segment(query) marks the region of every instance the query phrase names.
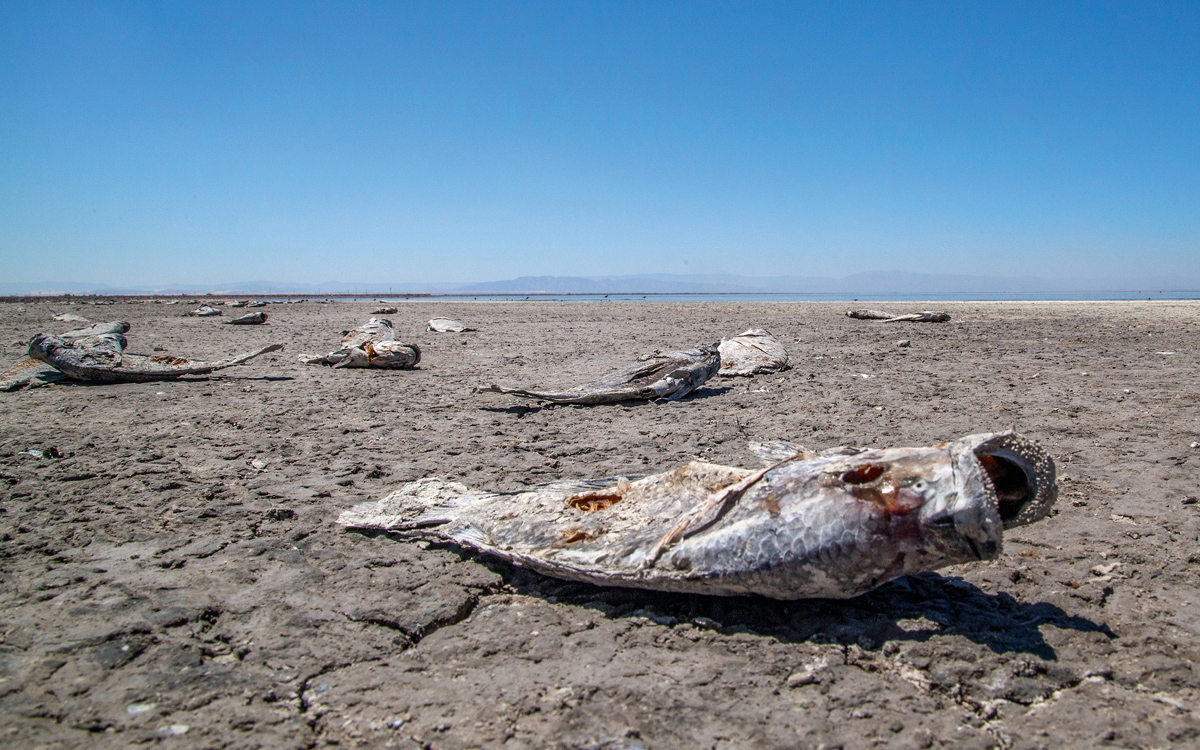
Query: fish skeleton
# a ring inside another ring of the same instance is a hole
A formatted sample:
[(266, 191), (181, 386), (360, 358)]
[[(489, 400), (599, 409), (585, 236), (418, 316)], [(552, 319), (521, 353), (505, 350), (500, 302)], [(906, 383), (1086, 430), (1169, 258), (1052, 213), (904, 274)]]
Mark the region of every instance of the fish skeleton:
[(302, 355), (300, 359), (303, 363), (330, 365), (336, 368), (349, 367), (355, 368), (412, 369), (420, 362), (421, 354), (419, 347), (415, 344), (396, 341), (392, 323), (386, 319), (372, 317), (368, 322), (352, 330), (343, 332), (342, 347), (325, 355)]
[(920, 322), (945, 322), (950, 320), (950, 315), (944, 312), (936, 311), (924, 311), (919, 313), (895, 314), (877, 310), (851, 310), (846, 313), (847, 317), (866, 320), (880, 320), (884, 322), (901, 322), (905, 321)]
[(715, 345), (703, 345), (689, 350), (656, 354), (611, 375), (569, 391), (537, 391), (492, 385), (484, 390), (566, 404), (598, 404), (632, 400), (660, 399), (679, 400), (693, 391), (713, 376), (719, 369), (722, 360)]
[(126, 322), (99, 323), (89, 328), (70, 332), (57, 336), (39, 334), (31, 340), (28, 351), (30, 358), (50, 365), (70, 379), (96, 383), (145, 382), (173, 379), (185, 375), (200, 375), (241, 364), (262, 354), (283, 349), (282, 344), (273, 344), (252, 352), (228, 359), (211, 362), (193, 361), (178, 357), (135, 354), (125, 352), (127, 341), (124, 335), (130, 328)]
[[(757, 594), (778, 599), (854, 597), (898, 577), (999, 556), (1003, 530), (1037, 521), (1048, 513), (1057, 496), (1054, 462), (1037, 446), (1014, 432), (971, 435), (929, 447), (860, 450), (839, 448), (817, 453), (797, 452), (758, 471), (694, 461), (671, 472), (588, 481), (561, 481), (511, 493), (473, 492), (457, 483), (427, 478), (405, 486), (380, 501), (356, 505), (337, 520), (344, 526), (403, 532), (446, 539), (551, 576), (602, 585), (719, 595)], [(780, 443), (766, 445), (768, 455), (778, 455)]]
[(721, 359), (719, 376), (749, 376), (777, 372), (786, 368), (788, 364), (788, 353), (781, 343), (766, 329), (750, 329), (731, 339), (722, 341), (718, 347)]

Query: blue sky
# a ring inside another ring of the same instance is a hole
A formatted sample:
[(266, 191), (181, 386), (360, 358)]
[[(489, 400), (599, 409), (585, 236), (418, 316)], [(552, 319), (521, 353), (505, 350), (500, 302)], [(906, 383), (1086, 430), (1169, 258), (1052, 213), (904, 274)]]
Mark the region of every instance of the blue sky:
[(717, 273), (838, 276), (871, 269), (1109, 279), (1152, 278), (1200, 288), (1200, 5), (1161, 3), (380, 3), (6, 2), (0, 10), (0, 279), (145, 285), (234, 281), (475, 281), (544, 274)]

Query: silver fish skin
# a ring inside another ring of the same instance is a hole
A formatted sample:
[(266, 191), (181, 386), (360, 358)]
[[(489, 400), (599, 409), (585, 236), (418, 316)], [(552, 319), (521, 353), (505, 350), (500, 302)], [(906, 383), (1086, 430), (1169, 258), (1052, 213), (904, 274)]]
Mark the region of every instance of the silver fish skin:
[(924, 311), (919, 313), (895, 314), (877, 310), (850, 310), (845, 314), (851, 318), (867, 320), (879, 320), (885, 322), (945, 322), (950, 320), (950, 314), (939, 311)]
[(194, 311), (187, 312), (187, 316), (204, 317), (222, 316), (223, 312), (212, 307), (205, 305)]
[(557, 482), (514, 493), (473, 492), (456, 483), (427, 478), (407, 485), (378, 502), (362, 504), (342, 514), (338, 523), (355, 528), (378, 528), (446, 539), (551, 576), (602, 585), (718, 595), (761, 595), (778, 599), (854, 597), (898, 577), (996, 557), (1001, 551), (1003, 530), (1035, 521), (1047, 515), (1057, 494), (1053, 461), (1037, 446), (1013, 432), (972, 435), (930, 447), (867, 450), (843, 449), (798, 454), (760, 472), (695, 461), (671, 472), (648, 476)]
[(724, 377), (774, 373), (786, 369), (789, 361), (788, 354), (781, 342), (768, 331), (764, 329), (750, 329), (729, 340), (723, 340), (718, 347), (721, 358), (719, 374)]
[(306, 364), (328, 365), (338, 368), (412, 369), (420, 362), (421, 352), (416, 344), (397, 342), (392, 322), (386, 319), (371, 317), (368, 322), (349, 331), (343, 331), (342, 347), (323, 356), (303, 355), (299, 358)]
[[(50, 365), (71, 379), (84, 382), (101, 383), (149, 382), (171, 379), (186, 375), (204, 374), (241, 364), (262, 354), (283, 349), (282, 344), (274, 344), (229, 359), (210, 362), (194, 361), (166, 355), (152, 356), (125, 353), (127, 342), (122, 333), (110, 332), (73, 338), (70, 333), (62, 336), (37, 335), (30, 341), (28, 357)], [(105, 325), (128, 328), (128, 323), (100, 324), (92, 328)]]
[(703, 345), (688, 350), (656, 354), (620, 371), (569, 391), (538, 391), (493, 385), (485, 390), (558, 403), (591, 405), (634, 400), (665, 399), (671, 401), (683, 398), (715, 375), (722, 363), (716, 345)]

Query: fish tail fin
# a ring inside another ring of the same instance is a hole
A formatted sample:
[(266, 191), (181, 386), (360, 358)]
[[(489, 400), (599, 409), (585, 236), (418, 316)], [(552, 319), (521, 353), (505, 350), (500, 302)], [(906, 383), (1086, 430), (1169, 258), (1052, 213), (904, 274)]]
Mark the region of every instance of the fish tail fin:
[(481, 497), (461, 484), (436, 478), (425, 478), (407, 484), (378, 501), (361, 503), (343, 512), (337, 520), (340, 525), (356, 528), (367, 528), (394, 531), (441, 525), (454, 520), (459, 510), (472, 505)]

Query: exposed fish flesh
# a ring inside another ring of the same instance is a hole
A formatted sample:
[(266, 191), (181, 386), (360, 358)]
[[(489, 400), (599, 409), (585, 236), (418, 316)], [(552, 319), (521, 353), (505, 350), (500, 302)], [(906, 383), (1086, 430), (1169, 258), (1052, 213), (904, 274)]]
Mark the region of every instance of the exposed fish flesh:
[(720, 355), (715, 345), (703, 345), (689, 350), (656, 354), (620, 371), (569, 391), (537, 391), (493, 385), (485, 390), (559, 403), (572, 404), (598, 404), (632, 400), (662, 399), (679, 400), (699, 387), (717, 372), (721, 363)]
[(465, 332), (474, 330), (455, 320), (440, 317), (428, 320), (428, 330), (436, 332)]
[(373, 315), (380, 315), (395, 314), (398, 312), (398, 308), (394, 307), (379, 307), (373, 311)]
[(190, 316), (203, 317), (221, 316), (223, 312), (207, 305), (205, 305), (196, 310), (186, 313)]
[(603, 585), (720, 595), (758, 594), (779, 599), (854, 597), (900, 576), (999, 556), (1003, 530), (1036, 521), (1047, 514), (1057, 494), (1054, 463), (1040, 448), (1014, 433), (972, 435), (931, 447), (863, 450), (841, 448), (818, 453), (800, 452), (757, 472), (695, 461), (673, 471), (644, 477), (618, 477), (594, 481), (561, 481), (514, 493), (473, 492), (457, 483), (428, 478), (407, 485), (377, 502), (361, 504), (341, 514), (338, 522), (349, 527), (385, 529), (443, 538), (551, 576)]
[(236, 325), (256, 325), (264, 323), (268, 317), (266, 313), (259, 312), (249, 313), (236, 318), (224, 322), (227, 324)]
[(866, 320), (880, 320), (884, 322), (900, 322), (904, 321), (921, 322), (945, 322), (950, 320), (950, 315), (944, 312), (936, 311), (924, 311), (919, 313), (895, 314), (877, 310), (851, 310), (846, 313), (847, 317)]
[(368, 322), (350, 331), (344, 331), (341, 348), (321, 356), (301, 355), (301, 361), (310, 364), (330, 365), (336, 368), (347, 367), (361, 368), (366, 367), (389, 369), (411, 369), (419, 363), (421, 356), (420, 348), (415, 344), (396, 341), (394, 329), (390, 320), (372, 317)]
[(272, 344), (253, 352), (214, 362), (192, 361), (178, 357), (135, 354), (125, 352), (127, 341), (123, 334), (129, 330), (129, 324), (124, 322), (98, 324), (88, 328), (56, 336), (39, 334), (31, 340), (28, 352), (30, 358), (50, 365), (72, 380), (96, 383), (143, 382), (172, 379), (185, 375), (206, 374), (243, 363), (262, 354), (282, 349), (282, 344)]
[(749, 376), (777, 372), (786, 368), (788, 364), (788, 354), (781, 342), (765, 329), (750, 329), (731, 339), (722, 341), (718, 347), (721, 359), (719, 376)]

